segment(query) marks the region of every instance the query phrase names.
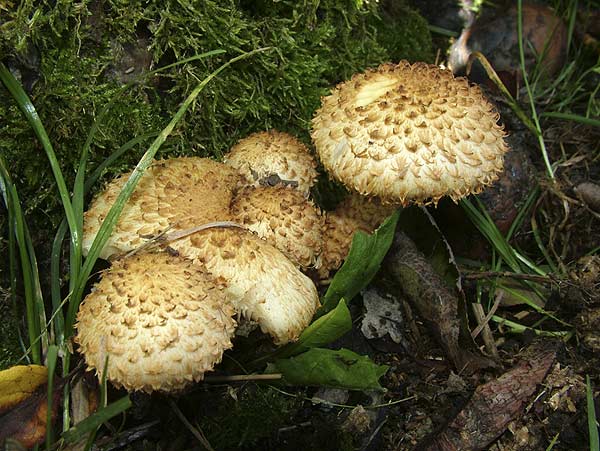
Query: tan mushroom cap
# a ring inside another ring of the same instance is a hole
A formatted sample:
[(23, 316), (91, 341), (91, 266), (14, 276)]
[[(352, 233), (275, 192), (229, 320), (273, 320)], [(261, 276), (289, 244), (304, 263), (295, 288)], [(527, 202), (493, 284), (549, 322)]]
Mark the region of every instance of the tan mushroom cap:
[[(241, 177), (232, 167), (206, 158), (190, 157), (183, 157), (154, 162), (145, 172), (127, 203), (111, 236), (100, 254), (101, 258), (107, 259), (113, 255), (131, 251), (167, 230), (180, 230), (215, 221), (222, 221), (230, 219), (228, 213), (234, 190)], [(112, 206), (131, 173), (129, 172), (110, 182), (104, 190), (96, 196), (84, 217), (83, 252), (87, 254), (103, 220)]]
[(305, 269), (315, 266), (318, 257), (322, 249), (322, 234), (324, 223), (324, 219), (319, 209), (299, 191), (293, 188), (279, 185), (275, 186), (245, 187), (236, 194), (232, 204), (232, 210), (233, 220), (244, 226), (272, 244), (298, 266)]
[(302, 331), (307, 327), (320, 304), (316, 288), (311, 280), (303, 274), (277, 249), (247, 230), (236, 228), (214, 228), (201, 231), (170, 243), (171, 247), (178, 251), (180, 255), (193, 260), (197, 265), (202, 265), (212, 274), (227, 281), (226, 290), (233, 303), (235, 309), (248, 319), (258, 322), (262, 331), (272, 336), (276, 344), (281, 345), (297, 339)]
[(478, 87), (469, 84), (466, 79), (453, 77), (452, 72), (424, 63), (411, 64), (402, 60), (398, 65), (387, 64), (354, 76), (349, 81), (339, 84), (330, 95), (322, 99), (322, 106), (312, 121), (312, 138), (322, 162), (328, 173), (352, 190), (367, 196), (379, 196), (383, 201), (391, 203), (435, 203), (443, 196), (447, 195), (456, 200), (471, 193), (477, 193), (496, 179), (503, 166), (503, 156), (507, 149), (504, 130), (497, 123), (499, 116)]
[(361, 231), (367, 233), (371, 233), (379, 227), (387, 217), (394, 213), (395, 207), (390, 205), (384, 205), (376, 198), (367, 198), (354, 193), (351, 193), (339, 203), (334, 211), (327, 212), (323, 235), (323, 251), (319, 258), (319, 268), (318, 275), (321, 280), (327, 279), (332, 271), (338, 270), (346, 258), (350, 249), (355, 231)]
[(225, 163), (237, 169), (244, 177), (248, 184), (256, 186), (261, 185), (275, 185), (280, 181), (287, 184), (297, 185), (297, 189), (308, 194), (317, 177), (316, 162), (307, 147), (296, 138), (288, 133), (273, 130), (251, 134), (234, 145), (224, 159)]
[(79, 307), (76, 339), (88, 367), (101, 374), (108, 356), (107, 378), (115, 385), (129, 390), (156, 391), (171, 391), (180, 389), (189, 383), (201, 380), (204, 374), (220, 362), (224, 351), (232, 347), (231, 340), (235, 329), (234, 310), (227, 300), (227, 296), (218, 280), (201, 273), (190, 261), (164, 253), (136, 255), (115, 261)]

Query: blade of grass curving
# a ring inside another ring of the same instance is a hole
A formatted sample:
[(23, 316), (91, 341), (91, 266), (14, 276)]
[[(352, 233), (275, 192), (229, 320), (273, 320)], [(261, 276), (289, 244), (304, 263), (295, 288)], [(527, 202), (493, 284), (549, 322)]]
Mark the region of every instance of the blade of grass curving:
[[(5, 206), (7, 211), (8, 233), (9, 265), (10, 288), (11, 298), (11, 302), (14, 318), (19, 318), (17, 291), (18, 281), (18, 267), (19, 263), (17, 257), (16, 228), (15, 222), (13, 219), (13, 214), (11, 204), (9, 197), (10, 195), (4, 179), (0, 173), (0, 188)], [(18, 333), (19, 343), (23, 351), (24, 356), (28, 364), (32, 362), (25, 348), (27, 348), (23, 339), (20, 327), (17, 327)]]
[(67, 313), (65, 328), (65, 339), (71, 336), (75, 317), (87, 280), (100, 253), (111, 233), (125, 204), (145, 170), (152, 162), (154, 156), (193, 102), (208, 83), (224, 70), (236, 62), (249, 57), (259, 52), (265, 51), (270, 48), (260, 48), (233, 58), (219, 67), (198, 84), (184, 101), (169, 123), (160, 133), (138, 163), (103, 222), (88, 254), (73, 290)]
[(538, 117), (533, 92), (529, 82), (529, 78), (526, 70), (525, 61), (523, 39), (523, 23), (522, 0), (518, 0), (517, 5), (517, 30), (519, 49), (519, 54), (520, 66), (529, 101), (532, 119), (535, 126), (535, 132), (542, 154), (544, 162), (546, 166), (547, 172), (551, 180), (555, 180), (554, 171), (550, 162)]
[(519, 300), (530, 307), (537, 312), (552, 319), (557, 322), (564, 326), (571, 328), (574, 327), (570, 324), (562, 320), (538, 305), (528, 297), (517, 291), (501, 283), (497, 283), (497, 287), (511, 294), (515, 298)]
[(567, 55), (569, 55), (571, 50), (572, 44), (572, 40), (574, 33), (574, 29), (576, 21), (577, 14), (578, 8), (578, 0), (573, 0), (575, 1), (569, 2), (568, 17), (567, 45)]
[(600, 119), (597, 119), (583, 116), (574, 114), (555, 112), (545, 112), (540, 115), (542, 116), (572, 121), (577, 122), (582, 124), (596, 127), (600, 127)]
[[(51, 290), (53, 310), (53, 316), (55, 316), (54, 329), (56, 337), (57, 343), (63, 343), (64, 339), (64, 315), (58, 308), (62, 304), (60, 282), (60, 263), (62, 246), (67, 230), (67, 221), (63, 218), (56, 233), (53, 243), (51, 255)], [(101, 176), (106, 168), (119, 158), (126, 152), (137, 145), (142, 143), (149, 138), (158, 135), (158, 132), (150, 132), (131, 139), (103, 161), (85, 181), (84, 188), (84, 195), (88, 193), (91, 188)]]
[(80, 244), (80, 234), (78, 233), (77, 222), (66, 185), (61, 170), (51, 143), (43, 125), (31, 101), (20, 84), (13, 76), (3, 63), (0, 62), (0, 79), (4, 84), (17, 103), (23, 114), (30, 124), (43, 147), (49, 160), (52, 171), (56, 182), (71, 234), (71, 243), (76, 249)]
[(518, 230), (522, 224), (527, 214), (534, 204), (538, 197), (540, 193), (539, 185), (532, 189), (525, 202), (518, 213), (515, 219), (512, 223), (507, 234), (506, 239), (509, 240), (511, 239), (516, 230)]
[(105, 407), (100, 408), (96, 413), (85, 419), (62, 434), (62, 438), (66, 444), (78, 442), (89, 436), (90, 433), (95, 430), (101, 425), (117, 415), (123, 412), (131, 407), (132, 403), (128, 396), (126, 396)]
[(53, 315), (54, 319), (50, 322), (55, 334), (55, 342), (61, 345), (64, 343), (64, 315), (60, 306), (61, 304), (61, 274), (60, 267), (62, 244), (68, 228), (67, 222), (63, 219), (59, 226), (52, 244), (50, 269), (51, 279), (51, 296)]
[(600, 451), (600, 440), (598, 430), (598, 425), (596, 415), (594, 397), (590, 379), (589, 375), (586, 375), (586, 397), (587, 413), (588, 427), (590, 446), (590, 451)]
[(50, 450), (53, 443), (53, 432), (52, 421), (54, 401), (54, 379), (58, 354), (58, 346), (52, 345), (48, 347), (47, 357), (47, 361), (46, 365), (48, 369), (47, 394), (46, 431), (46, 449)]
[(533, 332), (535, 335), (540, 336), (553, 337), (560, 338), (566, 341), (572, 337), (573, 332), (569, 331), (546, 331), (529, 327), (501, 317), (493, 314), (491, 320), (501, 325), (503, 325), (509, 328), (511, 333), (520, 334), (529, 331)]
[[(96, 134), (107, 115), (116, 101), (123, 93), (134, 85), (151, 76), (172, 67), (186, 63), (202, 59), (219, 54), (224, 53), (224, 50), (219, 49), (200, 54), (162, 67), (148, 72), (141, 75), (129, 83), (121, 87), (111, 99), (103, 108), (94, 122), (87, 136), (81, 152), (78, 169), (76, 175), (73, 190), (73, 209), (77, 223), (77, 231), (81, 237), (83, 225), (83, 206), (86, 189), (84, 181), (89, 150)], [(70, 288), (73, 289), (75, 281), (78, 280), (78, 274), (82, 259), (81, 250), (81, 239), (71, 247), (70, 255), (71, 277), (71, 283)]]
[(6, 192), (6, 204), (9, 221), (13, 223), (13, 231), (15, 235), (15, 240), (13, 243), (18, 250), (23, 281), (24, 289), (26, 311), (27, 327), (31, 353), (33, 362), (37, 364), (41, 364), (41, 352), (40, 347), (37, 343), (41, 332), (36, 306), (35, 293), (32, 269), (30, 265), (31, 260), (28, 254), (28, 246), (26, 245), (24, 219), (17, 191), (8, 172), (3, 158), (0, 155), (0, 177), (3, 187)]

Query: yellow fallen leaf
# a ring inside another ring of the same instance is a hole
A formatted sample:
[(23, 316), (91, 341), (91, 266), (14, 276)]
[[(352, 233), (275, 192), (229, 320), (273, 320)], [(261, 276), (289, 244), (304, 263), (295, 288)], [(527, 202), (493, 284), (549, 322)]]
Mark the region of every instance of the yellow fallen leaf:
[(6, 370), (0, 371), (0, 414), (11, 409), (19, 403), (29, 397), (42, 385), (47, 383), (48, 374), (46, 366), (34, 365), (26, 366), (15, 366)]

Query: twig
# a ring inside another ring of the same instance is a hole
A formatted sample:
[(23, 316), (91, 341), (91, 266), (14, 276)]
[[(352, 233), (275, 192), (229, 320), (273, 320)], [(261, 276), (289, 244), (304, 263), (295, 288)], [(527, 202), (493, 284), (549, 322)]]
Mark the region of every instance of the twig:
[(508, 272), (486, 271), (480, 271), (464, 270), (463, 268), (463, 279), (474, 279), (499, 278), (508, 278), (524, 280), (530, 280), (542, 283), (557, 283), (561, 281), (550, 275), (546, 276), (530, 274)]
[(499, 305), (503, 292), (501, 292), (491, 310), (486, 317), (485, 313), (481, 304), (477, 303), (472, 303), (472, 309), (478, 323), (478, 325), (472, 333), (472, 338), (475, 339), (482, 332), (482, 338), (487, 349), (493, 357), (499, 357), (498, 352), (489, 324), (491, 317)]
[(276, 373), (272, 374), (260, 374), (242, 375), (220, 376), (207, 376), (203, 379), (205, 383), (220, 383), (235, 382), (258, 381), (268, 381), (281, 380), (283, 376), (281, 373)]
[(183, 414), (173, 399), (169, 399), (169, 403), (174, 412), (186, 427), (196, 438), (202, 445), (206, 450), (210, 451), (214, 451), (214, 450), (208, 441), (200, 430), (192, 425)]

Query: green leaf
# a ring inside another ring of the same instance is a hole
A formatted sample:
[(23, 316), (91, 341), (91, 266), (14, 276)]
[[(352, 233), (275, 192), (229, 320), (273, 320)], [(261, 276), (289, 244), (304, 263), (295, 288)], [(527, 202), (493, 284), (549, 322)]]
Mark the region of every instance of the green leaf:
[(282, 359), (268, 365), (265, 373), (282, 373), (284, 382), (290, 385), (300, 385), (323, 386), (342, 388), (354, 390), (382, 389), (379, 383), (379, 378), (388, 371), (388, 366), (375, 364), (366, 356), (361, 356), (347, 349), (333, 350), (318, 348), (313, 348), (298, 356), (287, 359)]
[(322, 306), (318, 314), (324, 314), (336, 307), (340, 299), (344, 298), (349, 302), (371, 281), (378, 271), (387, 252), (392, 243), (396, 226), (401, 211), (397, 211), (389, 217), (383, 223), (373, 234), (369, 235), (359, 231), (354, 235), (351, 248), (346, 261), (334, 277), (330, 286), (322, 300)]
[(296, 355), (309, 349), (327, 345), (341, 337), (352, 328), (352, 319), (344, 298), (338, 304), (336, 308), (316, 320), (308, 327), (303, 332), (297, 341), (280, 348), (276, 351), (259, 358), (253, 361), (251, 365), (258, 365), (270, 360)]
[(95, 431), (99, 426), (113, 417), (128, 409), (132, 404), (128, 396), (126, 396), (105, 407), (100, 409), (95, 413), (68, 430), (63, 433), (62, 438), (67, 443), (75, 443), (87, 437), (91, 433)]

